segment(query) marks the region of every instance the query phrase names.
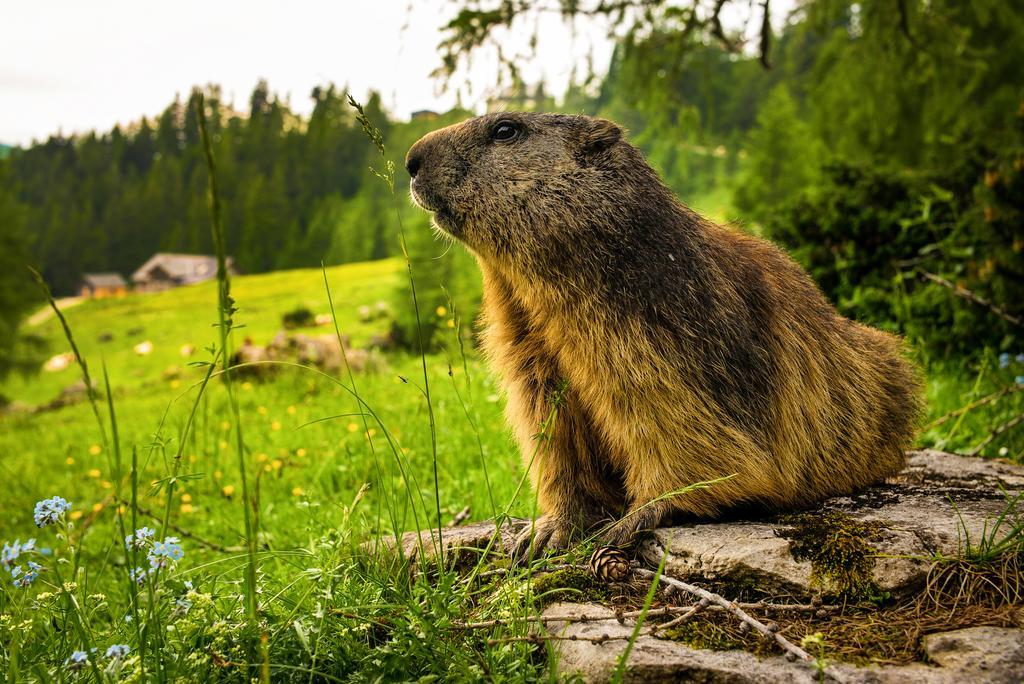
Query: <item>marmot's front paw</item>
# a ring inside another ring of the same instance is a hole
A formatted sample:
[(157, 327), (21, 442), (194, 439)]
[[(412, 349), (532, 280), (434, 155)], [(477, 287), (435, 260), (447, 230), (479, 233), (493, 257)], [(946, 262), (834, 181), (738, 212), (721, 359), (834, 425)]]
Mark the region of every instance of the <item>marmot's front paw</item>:
[(645, 534), (657, 528), (666, 514), (666, 509), (657, 503), (643, 508), (630, 511), (621, 519), (599, 535), (600, 545), (625, 549), (633, 549)]
[(561, 549), (567, 547), (577, 531), (575, 526), (563, 518), (549, 514), (540, 517), (521, 532), (515, 540), (510, 554), (514, 565), (524, 565), (540, 555), (545, 549)]

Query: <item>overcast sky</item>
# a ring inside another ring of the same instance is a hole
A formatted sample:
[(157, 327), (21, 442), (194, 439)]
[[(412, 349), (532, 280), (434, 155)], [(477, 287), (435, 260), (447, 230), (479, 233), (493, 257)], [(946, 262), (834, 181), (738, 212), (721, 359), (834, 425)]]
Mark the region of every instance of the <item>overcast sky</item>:
[[(348, 84), (358, 97), (373, 87), (381, 92), (388, 107), (401, 117), (417, 109), (447, 109), (455, 103), (455, 93), (441, 94), (429, 74), (441, 64), (437, 51), (441, 26), (454, 10), (442, 0), (311, 1), (307, 0), (180, 0), (160, 3), (143, 0), (26, 0), (4, 3), (4, 37), (0, 45), (0, 142), (23, 145), (60, 130), (66, 133), (107, 128), (161, 112), (178, 92), (184, 97), (195, 84), (219, 83), (228, 99), (244, 110), (249, 94), (259, 78), (266, 78), (274, 91), (289, 96), (293, 109), (306, 114), (310, 108), (309, 93), (316, 84)], [(570, 51), (582, 57), (589, 41), (597, 43), (597, 57), (606, 62), (611, 48), (599, 31), (574, 39), (556, 14), (543, 19), (540, 63), (546, 64), (545, 75), (555, 90), (563, 88), (571, 69)], [(476, 95), (463, 99), (468, 106), (495, 80), (494, 62), (481, 55), (470, 79)]]
[[(446, 110), (456, 102), (454, 93), (441, 94), (430, 74), (441, 64), (437, 51), (441, 28), (454, 12), (452, 3), (441, 0), (181, 0), (170, 2), (143, 0), (8, 0), (3, 4), (4, 36), (0, 43), (0, 143), (24, 145), (59, 131), (68, 134), (92, 129), (103, 130), (161, 112), (178, 93), (185, 98), (193, 85), (220, 84), (227, 99), (245, 111), (250, 93), (259, 78), (266, 78), (272, 90), (289, 98), (293, 110), (306, 114), (312, 106), (308, 95), (315, 85), (333, 82), (362, 98), (371, 87), (382, 93), (386, 106), (402, 118), (419, 109)], [(524, 74), (530, 83), (542, 75), (553, 93), (562, 93), (575, 63), (580, 67), (589, 53), (600, 70), (606, 66), (612, 52), (605, 25), (578, 19), (575, 32), (552, 11), (540, 15), (538, 56)], [(493, 56), (477, 54), (470, 74), (457, 81), (472, 88), (462, 104), (478, 109), (495, 85), (496, 68)], [(511, 48), (525, 49), (525, 35), (506, 39)], [(772, 4), (792, 6), (793, 0), (778, 0)]]

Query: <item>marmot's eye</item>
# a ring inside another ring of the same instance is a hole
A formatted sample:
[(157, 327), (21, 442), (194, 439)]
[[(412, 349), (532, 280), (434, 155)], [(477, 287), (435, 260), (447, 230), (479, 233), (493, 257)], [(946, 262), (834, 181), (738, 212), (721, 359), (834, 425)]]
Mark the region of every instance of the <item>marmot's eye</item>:
[(491, 135), (492, 140), (499, 142), (508, 142), (514, 140), (519, 136), (520, 130), (516, 124), (506, 120), (507, 121), (499, 121), (492, 130)]

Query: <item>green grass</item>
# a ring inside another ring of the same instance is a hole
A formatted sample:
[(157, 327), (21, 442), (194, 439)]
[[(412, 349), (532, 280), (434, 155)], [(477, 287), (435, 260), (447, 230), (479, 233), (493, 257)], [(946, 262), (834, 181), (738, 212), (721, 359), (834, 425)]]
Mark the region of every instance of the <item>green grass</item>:
[[(228, 396), (216, 375), (200, 402), (170, 506), (170, 534), (181, 537), (186, 554), (179, 571), (161, 582), (144, 604), (159, 606), (150, 622), (158, 629), (176, 629), (163, 646), (163, 665), (156, 671), (150, 655), (146, 678), (241, 677), (239, 662), (261, 663), (260, 637), (268, 637), (267, 662), (275, 678), (308, 679), (310, 668), (336, 676), (461, 671), (464, 679), (492, 666), (527, 678), (541, 665), (528, 658), (526, 644), (488, 650), (475, 635), (449, 634), (431, 641), (420, 632), (468, 607), (457, 602), (450, 583), (415, 582), (385, 554), (372, 555), (355, 549), (356, 542), (426, 525), (434, 514), (432, 449), (426, 402), (415, 381), (421, 371), (421, 358), (392, 353), (384, 369), (356, 374), (359, 393), (394, 438), (401, 465), (385, 445), (382, 426), (369, 421), (373, 449), (359, 417), (326, 418), (355, 411), (354, 398), (336, 380), (305, 369), (283, 369), (267, 381), (236, 379), (235, 388), (245, 433), (245, 457), (259, 517), (260, 624), (245, 622), (239, 595), (244, 553), (241, 491)], [(26, 621), (18, 631), (19, 660), (58, 675), (66, 658), (84, 643), (66, 629), (56, 634), (51, 621), (69, 626), (68, 610), (55, 604), (33, 611), (31, 597), (44, 591), (44, 602), (57, 602), (56, 571), (79, 582), (74, 590), (94, 646), (127, 643), (138, 653), (138, 637), (124, 618), (133, 611), (125, 588), (126, 562), (116, 519), (112, 454), (106, 449), (87, 401), (54, 411), (0, 416), (0, 477), (5, 483), (0, 511), (0, 541), (36, 536), (39, 546), (55, 547), (68, 566), (53, 566), (49, 556), (38, 582), (28, 589), (13, 588), (5, 577), (0, 599), (0, 660), (10, 667), (14, 618)], [(84, 303), (68, 311), (67, 318), (95, 378), (102, 377), (101, 356), (109, 367), (122, 454), (139, 453), (139, 524), (158, 528), (166, 504), (166, 478), (205, 369), (187, 367), (178, 350), (185, 343), (204, 346), (214, 341), (215, 287), (207, 284), (168, 292)], [(442, 519), (448, 520), (467, 505), (477, 520), (493, 516), (489, 490), (502, 506), (511, 500), (521, 474), (518, 454), (508, 434), (494, 381), (474, 356), (463, 361), (439, 353), (425, 358), (437, 426), (438, 485)], [(302, 304), (317, 312), (329, 311), (321, 271), (295, 271), (233, 280), (241, 333), (263, 344), (279, 329), (280, 315)], [(387, 261), (334, 268), (327, 271), (341, 331), (360, 344), (387, 322), (358, 323), (357, 307), (386, 298), (400, 273), (400, 263)], [(70, 549), (50, 529), (36, 530), (31, 519), (34, 502), (56, 494), (73, 501)], [(43, 402), (79, 376), (73, 368), (10, 382), (4, 390), (21, 401)], [(39, 327), (57, 352), (66, 347), (55, 319)], [(185, 595), (184, 579), (194, 581), (189, 613), (175, 617), (174, 601)], [(131, 347), (143, 338), (153, 342), (153, 353), (138, 357)], [(511, 512), (522, 515), (531, 509), (527, 493)], [(167, 366), (183, 368), (177, 381), (162, 377)], [(377, 638), (392, 644), (392, 656), (370, 658), (385, 646)], [(326, 648), (324, 654), (312, 648), (315, 631)], [(518, 599), (487, 610), (508, 610), (524, 601)], [(114, 340), (101, 344), (99, 334), (110, 332)], [(193, 359), (210, 359), (209, 352), (197, 351)], [(491, 478), (486, 482), (480, 452)], [(376, 629), (390, 634), (371, 638)]]

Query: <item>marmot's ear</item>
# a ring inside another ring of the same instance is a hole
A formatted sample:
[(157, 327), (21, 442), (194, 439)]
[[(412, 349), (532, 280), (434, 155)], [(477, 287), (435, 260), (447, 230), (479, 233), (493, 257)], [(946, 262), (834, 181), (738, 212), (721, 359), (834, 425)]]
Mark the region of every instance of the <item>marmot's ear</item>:
[(609, 120), (597, 118), (588, 120), (583, 137), (583, 146), (589, 153), (596, 153), (608, 149), (622, 138), (623, 132), (619, 126)]

